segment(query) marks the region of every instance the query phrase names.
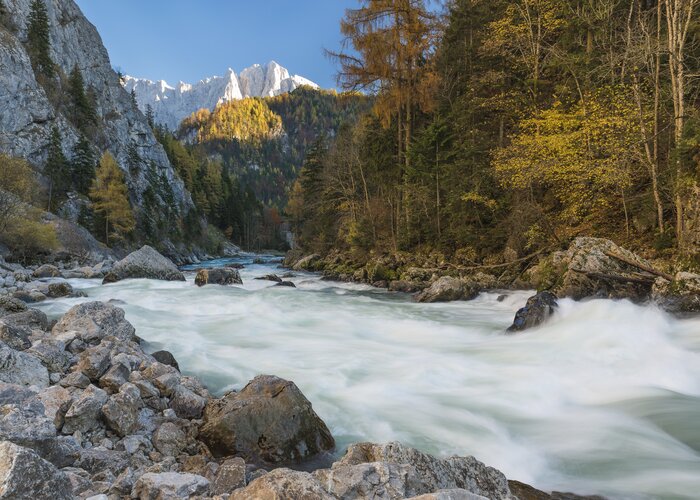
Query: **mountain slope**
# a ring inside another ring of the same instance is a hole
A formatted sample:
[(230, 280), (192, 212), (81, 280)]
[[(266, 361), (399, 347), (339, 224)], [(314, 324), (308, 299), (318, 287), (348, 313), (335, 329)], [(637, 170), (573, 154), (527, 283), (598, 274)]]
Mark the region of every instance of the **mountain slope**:
[(202, 80), (195, 84), (179, 83), (174, 87), (162, 80), (156, 82), (129, 76), (124, 77), (124, 87), (129, 92), (134, 91), (140, 109), (144, 112), (149, 104), (153, 110), (155, 122), (166, 126), (171, 130), (176, 130), (182, 120), (201, 108), (212, 110), (219, 104), (248, 97), (270, 97), (290, 92), (303, 85), (318, 88), (318, 85), (307, 79), (298, 75), (290, 75), (288, 70), (272, 60), (264, 66), (254, 65), (245, 69), (238, 75), (230, 68), (224, 76), (216, 76)]

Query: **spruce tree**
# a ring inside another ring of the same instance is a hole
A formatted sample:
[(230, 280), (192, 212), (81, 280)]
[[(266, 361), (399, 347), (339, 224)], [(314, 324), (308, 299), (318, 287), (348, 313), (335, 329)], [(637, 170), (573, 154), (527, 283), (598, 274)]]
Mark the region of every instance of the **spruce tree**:
[(153, 130), (155, 127), (154, 114), (152, 106), (149, 103), (146, 108), (146, 118), (149, 125)]
[(74, 189), (79, 193), (87, 195), (95, 177), (95, 169), (96, 159), (91, 146), (86, 137), (83, 134), (75, 145), (72, 152), (72, 160), (71, 165), (72, 169), (71, 176)]
[(64, 196), (69, 188), (69, 183), (70, 179), (68, 166), (68, 162), (63, 152), (61, 135), (57, 127), (53, 127), (48, 149), (47, 161), (45, 167), (44, 172), (49, 181), (49, 191), (48, 210), (51, 211), (58, 200)]
[(69, 92), (71, 104), (71, 115), (74, 123), (79, 130), (86, 132), (91, 126), (96, 124), (96, 114), (94, 106), (85, 91), (84, 85), (84, 81), (81, 70), (75, 65), (69, 77)]
[(51, 45), (49, 27), (49, 18), (44, 0), (33, 0), (30, 9), (30, 13), (28, 17), (27, 36), (28, 51), (35, 71), (48, 79), (52, 78), (56, 75), (54, 62), (52, 60), (50, 54)]
[(105, 224), (105, 242), (109, 244), (110, 236), (116, 239), (122, 239), (135, 229), (135, 219), (128, 198), (127, 189), (123, 174), (114, 158), (109, 152), (105, 152), (100, 161), (90, 192), (90, 196), (94, 203), (94, 210), (103, 217)]
[(127, 162), (128, 168), (130, 173), (136, 174), (140, 171), (141, 167), (142, 161), (138, 152), (136, 143), (132, 140), (129, 144), (127, 151)]
[(136, 109), (138, 109), (138, 105), (136, 96), (135, 89), (132, 88), (130, 95), (132, 103), (132, 106)]

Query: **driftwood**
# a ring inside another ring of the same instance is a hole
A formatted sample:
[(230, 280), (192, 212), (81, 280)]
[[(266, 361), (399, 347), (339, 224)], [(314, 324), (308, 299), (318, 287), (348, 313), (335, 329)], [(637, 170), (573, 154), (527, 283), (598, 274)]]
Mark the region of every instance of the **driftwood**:
[(609, 251), (605, 251), (604, 254), (609, 257), (617, 260), (626, 264), (644, 271), (655, 276), (661, 277), (669, 281), (673, 281), (674, 277), (666, 273), (657, 270), (649, 266), (639, 263), (621, 255), (619, 255)]
[(570, 268), (570, 270), (587, 276), (592, 278), (608, 280), (628, 283), (632, 283), (644, 285), (651, 285), (654, 280), (653, 278), (623, 276), (619, 275), (588, 271), (583, 270), (574, 268)]

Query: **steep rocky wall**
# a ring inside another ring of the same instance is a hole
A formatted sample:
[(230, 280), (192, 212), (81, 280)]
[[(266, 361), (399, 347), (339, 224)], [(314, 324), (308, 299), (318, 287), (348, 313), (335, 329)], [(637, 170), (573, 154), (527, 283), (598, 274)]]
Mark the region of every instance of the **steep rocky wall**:
[[(165, 152), (154, 136), (143, 114), (133, 106), (130, 95), (120, 85), (118, 76), (111, 66), (108, 54), (96, 29), (84, 16), (73, 0), (45, 0), (50, 20), (50, 36), (52, 48), (52, 59), (65, 74), (69, 74), (76, 64), (81, 71), (87, 88), (91, 86), (96, 96), (97, 111), (104, 133), (98, 134), (95, 145), (98, 150), (109, 150), (117, 159), (127, 178), (132, 204), (139, 205), (148, 183), (143, 169), (134, 175), (126, 169), (127, 149), (132, 142), (136, 144), (139, 155), (145, 163), (153, 162), (166, 177), (173, 189), (177, 204), (186, 211), (193, 206), (190, 195), (169, 162)], [(51, 129), (56, 125), (61, 130), (67, 155), (78, 137), (77, 131), (50, 103), (43, 88), (36, 81), (29, 57), (23, 45), (26, 40), (26, 29), (31, 0), (4, 0), (17, 30), (14, 34), (0, 28), (0, 151), (25, 158), (40, 168), (46, 156)]]

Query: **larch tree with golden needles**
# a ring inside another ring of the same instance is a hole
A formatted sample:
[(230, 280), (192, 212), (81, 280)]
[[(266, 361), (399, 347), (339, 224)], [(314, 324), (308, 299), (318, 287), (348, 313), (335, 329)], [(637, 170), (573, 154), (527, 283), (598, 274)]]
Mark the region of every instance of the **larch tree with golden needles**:
[(123, 174), (114, 158), (109, 152), (105, 152), (101, 159), (96, 173), (96, 177), (90, 190), (90, 196), (94, 203), (95, 211), (104, 217), (105, 225), (105, 242), (109, 243), (110, 236), (116, 239), (120, 239), (132, 232), (136, 226), (134, 215), (128, 199), (126, 186)]

